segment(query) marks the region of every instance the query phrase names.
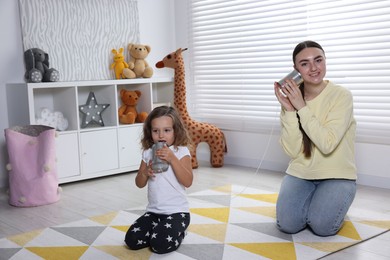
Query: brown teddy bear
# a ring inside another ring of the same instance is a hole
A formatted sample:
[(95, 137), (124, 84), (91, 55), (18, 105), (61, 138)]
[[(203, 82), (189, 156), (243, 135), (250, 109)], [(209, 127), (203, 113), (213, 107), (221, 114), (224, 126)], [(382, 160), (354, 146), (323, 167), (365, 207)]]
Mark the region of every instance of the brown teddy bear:
[(125, 77), (130, 79), (133, 78), (148, 78), (152, 77), (153, 73), (153, 69), (149, 65), (146, 60), (145, 60), (149, 53), (150, 53), (151, 49), (149, 45), (134, 44), (130, 43), (128, 46), (128, 50), (130, 57), (131, 57), (129, 63), (128, 61), (129, 68), (124, 70), (123, 73)]
[(124, 124), (143, 123), (146, 119), (148, 115), (146, 112), (144, 112), (138, 113), (136, 107), (138, 103), (138, 100), (141, 95), (141, 91), (138, 90), (132, 91), (124, 89), (121, 89), (120, 94), (121, 99), (123, 104), (122, 104), (118, 110), (119, 120), (120, 123)]

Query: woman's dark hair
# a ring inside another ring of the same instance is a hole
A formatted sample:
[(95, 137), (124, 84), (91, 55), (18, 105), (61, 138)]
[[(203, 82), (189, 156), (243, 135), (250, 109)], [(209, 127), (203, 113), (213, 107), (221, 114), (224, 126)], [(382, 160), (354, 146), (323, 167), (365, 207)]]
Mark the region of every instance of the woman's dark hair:
[(191, 146), (191, 139), (180, 116), (176, 110), (172, 107), (168, 106), (159, 106), (152, 110), (152, 111), (148, 116), (144, 123), (143, 128), (143, 136), (141, 140), (141, 144), (144, 150), (152, 147), (154, 143), (152, 137), (152, 120), (163, 116), (167, 116), (171, 118), (173, 122), (173, 128), (175, 137), (174, 144), (173, 142), (174, 147), (181, 146)]
[[(299, 43), (295, 48), (292, 55), (294, 66), (296, 65), (295, 60), (296, 57), (298, 53), (300, 53), (303, 49), (308, 48), (316, 48), (320, 49), (325, 53), (321, 45), (316, 42), (312, 41), (306, 41)], [(302, 133), (303, 137), (303, 152), (306, 158), (307, 158), (311, 157), (312, 143), (310, 139), (306, 133), (303, 129), (300, 120), (298, 113), (297, 115), (299, 122), (299, 128)], [(303, 97), (305, 96), (304, 91), (304, 82), (302, 82), (299, 87)]]
[(325, 53), (321, 45), (316, 42), (312, 41), (304, 41), (300, 43), (295, 47), (295, 48), (293, 52), (292, 57), (294, 65), (295, 65), (295, 59), (298, 53), (300, 53), (303, 49), (308, 48), (316, 48), (320, 49)]

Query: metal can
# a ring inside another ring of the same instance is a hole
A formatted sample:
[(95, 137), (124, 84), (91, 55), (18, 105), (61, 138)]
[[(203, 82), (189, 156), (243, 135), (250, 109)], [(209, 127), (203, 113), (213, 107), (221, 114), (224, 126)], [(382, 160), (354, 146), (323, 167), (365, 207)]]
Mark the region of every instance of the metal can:
[(297, 70), (293, 69), (295, 70), (292, 71), (282, 79), (279, 81), (278, 82), (279, 85), (283, 87), (284, 84), (286, 79), (291, 79), (298, 85), (300, 85), (303, 81), (303, 80), (300, 74)]
[(166, 142), (159, 141), (152, 146), (152, 152), (153, 156), (152, 163), (152, 168), (154, 172), (164, 172), (168, 169), (169, 165), (167, 161), (162, 160), (157, 156), (156, 155), (156, 151), (164, 147), (165, 143)]

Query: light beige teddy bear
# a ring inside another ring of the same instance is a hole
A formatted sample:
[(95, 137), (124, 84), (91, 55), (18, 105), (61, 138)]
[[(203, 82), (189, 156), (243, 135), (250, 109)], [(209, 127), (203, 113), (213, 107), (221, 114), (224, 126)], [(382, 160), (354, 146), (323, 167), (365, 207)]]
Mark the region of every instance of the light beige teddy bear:
[(135, 44), (130, 43), (128, 46), (128, 49), (130, 57), (131, 57), (129, 63), (128, 61), (129, 68), (124, 70), (123, 73), (124, 74), (126, 78), (139, 78), (143, 77), (144, 78), (148, 78), (152, 77), (153, 73), (153, 69), (149, 65), (145, 59), (147, 57), (151, 50), (150, 46), (147, 45)]

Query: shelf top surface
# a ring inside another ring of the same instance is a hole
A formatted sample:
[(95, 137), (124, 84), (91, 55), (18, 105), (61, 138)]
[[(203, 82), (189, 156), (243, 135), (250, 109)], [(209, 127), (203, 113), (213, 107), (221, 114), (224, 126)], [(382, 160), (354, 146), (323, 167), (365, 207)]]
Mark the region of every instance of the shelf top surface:
[(31, 83), (27, 83), (28, 87), (37, 88), (58, 87), (81, 86), (92, 86), (115, 85), (128, 85), (133, 84), (156, 83), (164, 83), (173, 82), (173, 77), (153, 77), (151, 78), (141, 78), (131, 79), (109, 80), (100, 80), (92, 81), (88, 80), (82, 81), (65, 81), (51, 82)]

